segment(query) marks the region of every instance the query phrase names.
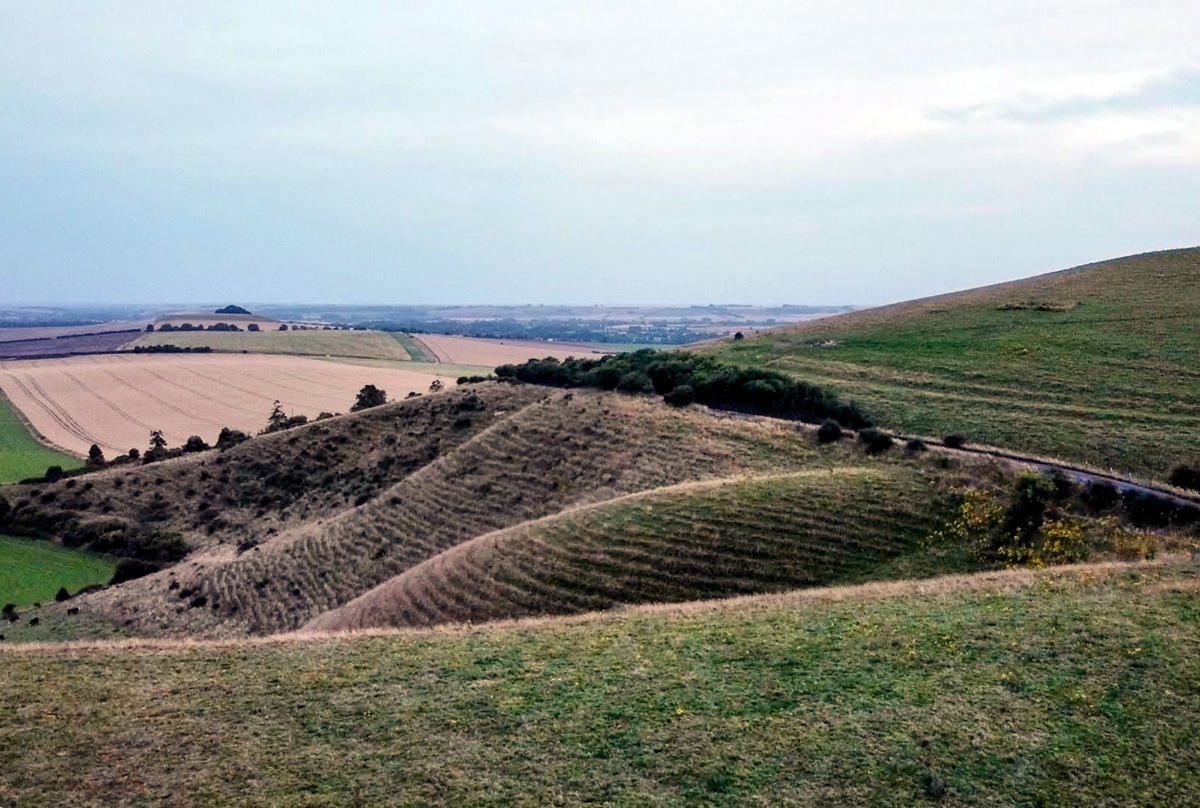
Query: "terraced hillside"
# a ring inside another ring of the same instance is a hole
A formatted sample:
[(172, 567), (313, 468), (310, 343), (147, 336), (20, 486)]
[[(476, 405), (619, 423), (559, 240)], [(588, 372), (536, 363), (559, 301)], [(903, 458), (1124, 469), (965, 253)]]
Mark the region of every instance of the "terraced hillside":
[(435, 556), (340, 608), (319, 616), (305, 628), (320, 631), (484, 621), (524, 616), (578, 613), (637, 603), (696, 600), (815, 586), (869, 573), (883, 561), (911, 548), (949, 516), (928, 478), (919, 470), (906, 465), (881, 465), (810, 470), (787, 474), (687, 483), (601, 503), (479, 537)]
[(1197, 336), (1200, 332), (1200, 247), (1128, 257), (1004, 284), (839, 316), (715, 348), (727, 361), (777, 369), (827, 387), (860, 403), (873, 418), (896, 430), (936, 436), (959, 431), (976, 441), (1163, 478), (1176, 465), (1200, 460), (1200, 368), (1196, 363)]
[(262, 540), (252, 549), (237, 554), (230, 546), (217, 547), (175, 568), (90, 597), (90, 602), (116, 620), (131, 620), (142, 633), (219, 635), (272, 632), (295, 628), (442, 552), (479, 536), (572, 508), (677, 483), (816, 466), (844, 465), (854, 448), (829, 447), (819, 451), (810, 435), (788, 423), (717, 417), (706, 411), (673, 409), (651, 399), (599, 393), (566, 393), (536, 388), (538, 399), (529, 404), (530, 388), (483, 385), (497, 397), (514, 390), (513, 408), (490, 426), (434, 458), (370, 500), (330, 518), (313, 520), (273, 535), (254, 534)]

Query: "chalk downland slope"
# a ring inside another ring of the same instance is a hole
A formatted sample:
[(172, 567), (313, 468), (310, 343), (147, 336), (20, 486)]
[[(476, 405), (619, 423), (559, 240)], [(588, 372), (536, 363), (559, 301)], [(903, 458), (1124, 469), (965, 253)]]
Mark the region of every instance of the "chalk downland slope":
[[(260, 540), (253, 549), (238, 553), (225, 544), (169, 570), (93, 596), (93, 602), (115, 619), (130, 620), (144, 633), (219, 635), (260, 634), (298, 628), (324, 612), (334, 609), (446, 550), (486, 534), (583, 505), (684, 482), (843, 464), (856, 450), (834, 447), (818, 450), (811, 436), (791, 424), (762, 420), (718, 417), (701, 409), (677, 410), (654, 400), (594, 392), (573, 392), (489, 384), (478, 388), (500, 398), (511, 390), (513, 409), (458, 444), (445, 446), (425, 464), (369, 500), (326, 519), (311, 520), (272, 535), (254, 534)], [(454, 391), (461, 404), (472, 394)]]
[(725, 343), (713, 349), (735, 363), (784, 371), (826, 387), (861, 404), (872, 417), (893, 429), (934, 436), (960, 431), (975, 441), (1164, 478), (1173, 466), (1200, 458), (1200, 368), (1196, 363), (1197, 336), (1200, 332), (1200, 248), (1132, 256), (1003, 284), (838, 316), (752, 339)]
[(1190, 805), (1200, 791), (1198, 583), (1187, 563), (1161, 563), (1005, 571), (950, 579), (819, 590), (512, 624), (254, 642), (113, 645), (0, 649), (7, 696), (0, 701), (0, 790), (6, 802), (23, 806), (187, 804), (242, 804), (250, 794), (264, 804), (339, 804), (351, 793), (360, 804), (465, 805), (836, 805), (841, 806)]
[(341, 630), (490, 620), (602, 610), (628, 604), (685, 601), (819, 586), (863, 573), (909, 548), (938, 527), (949, 511), (925, 475), (913, 467), (880, 464), (866, 467), (843, 467), (677, 485), (567, 512), (479, 537), (435, 556), (338, 609), (322, 614), (305, 628), (312, 630)]

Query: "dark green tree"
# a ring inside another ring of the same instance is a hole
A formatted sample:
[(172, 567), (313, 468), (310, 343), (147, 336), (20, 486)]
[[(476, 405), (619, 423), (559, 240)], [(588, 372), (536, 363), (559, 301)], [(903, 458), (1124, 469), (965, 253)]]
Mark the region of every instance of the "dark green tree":
[(105, 458), (103, 452), (97, 444), (92, 444), (89, 450), (88, 461), (88, 465), (94, 467), (99, 467), (105, 465)]
[(387, 399), (386, 391), (378, 388), (373, 385), (365, 385), (357, 395), (355, 404), (351, 407), (351, 411), (359, 411), (382, 405), (386, 403)]
[(150, 434), (150, 446), (151, 450), (161, 451), (166, 449), (167, 443), (162, 430), (152, 430)]

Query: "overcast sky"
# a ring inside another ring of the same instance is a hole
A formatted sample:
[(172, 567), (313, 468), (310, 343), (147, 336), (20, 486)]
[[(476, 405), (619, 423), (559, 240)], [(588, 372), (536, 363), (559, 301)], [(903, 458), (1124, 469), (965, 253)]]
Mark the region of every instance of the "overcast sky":
[(206, 301), (376, 303), (486, 302), (665, 303), (876, 303), (962, 288), (1130, 253), (1200, 243), (1200, 13), (1195, 0), (856, 2), (610, 2), (265, 3), (94, 3), (17, 0), (0, 4), (0, 303)]

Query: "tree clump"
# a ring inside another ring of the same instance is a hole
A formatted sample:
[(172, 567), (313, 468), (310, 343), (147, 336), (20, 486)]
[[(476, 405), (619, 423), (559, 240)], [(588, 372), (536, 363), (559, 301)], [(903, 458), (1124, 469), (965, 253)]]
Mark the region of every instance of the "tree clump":
[(363, 387), (357, 395), (355, 403), (349, 408), (355, 412), (383, 405), (387, 402), (387, 396), (386, 391), (376, 387), (375, 385), (368, 384)]
[[(592, 359), (567, 358), (564, 362), (552, 357), (498, 367), (495, 372), (500, 379), (564, 388), (588, 387), (632, 393), (651, 393), (666, 397), (681, 387), (691, 388), (693, 400), (710, 408), (814, 422), (831, 417), (852, 428), (869, 426), (868, 418), (852, 403), (843, 402), (821, 388), (774, 371), (758, 368), (743, 368), (725, 364), (710, 356), (643, 349), (638, 351)], [(680, 394), (672, 402), (682, 401), (687, 394)]]

